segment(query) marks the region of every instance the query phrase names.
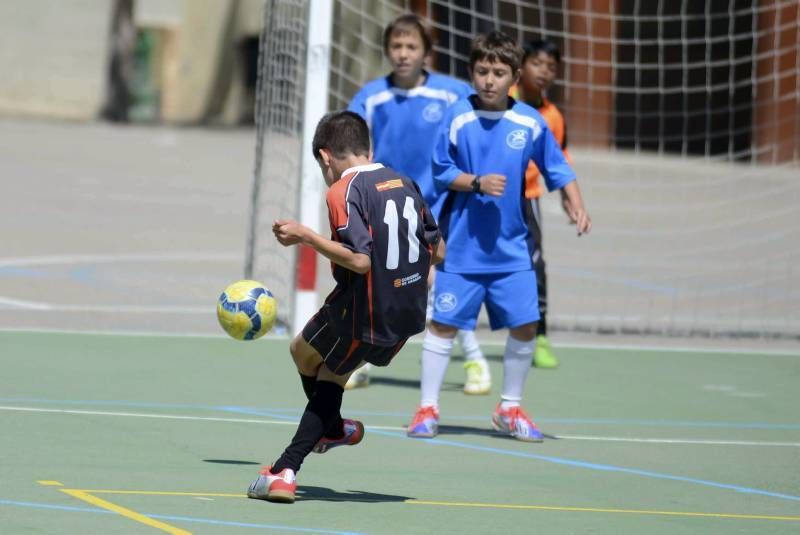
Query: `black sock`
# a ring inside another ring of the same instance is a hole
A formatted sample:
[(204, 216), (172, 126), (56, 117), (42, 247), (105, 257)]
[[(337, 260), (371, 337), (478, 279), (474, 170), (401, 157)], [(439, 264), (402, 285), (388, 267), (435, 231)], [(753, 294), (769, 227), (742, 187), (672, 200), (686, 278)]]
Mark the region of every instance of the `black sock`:
[(309, 376), (299, 373), (304, 391), (308, 401), (312, 398), (316, 390), (316, 386), (317, 382), (316, 376)]
[[(331, 439), (337, 439), (342, 437), (344, 432), (342, 419), (340, 414), (337, 414), (337, 416), (328, 430), (327, 428), (324, 437)], [(317, 381), (316, 377), (308, 376), (300, 373), (301, 382), (308, 401), (312, 398), (316, 390)]]
[(547, 324), (545, 315), (540, 313), (540, 318), (537, 325), (537, 333), (536, 331), (537, 336), (541, 335), (542, 336), (546, 336), (547, 332)]
[(324, 437), (330, 439), (337, 439), (342, 438), (344, 434), (343, 421), (340, 413), (339, 412), (326, 430)]
[(273, 464), (272, 473), (277, 474), (287, 467), (298, 473), (303, 461), (326, 431), (332, 427), (340, 417), (339, 412), (341, 407), (343, 392), (343, 388), (336, 384), (328, 381), (318, 381), (316, 385), (316, 391), (308, 403), (298, 426), (297, 431), (289, 445), (278, 460)]

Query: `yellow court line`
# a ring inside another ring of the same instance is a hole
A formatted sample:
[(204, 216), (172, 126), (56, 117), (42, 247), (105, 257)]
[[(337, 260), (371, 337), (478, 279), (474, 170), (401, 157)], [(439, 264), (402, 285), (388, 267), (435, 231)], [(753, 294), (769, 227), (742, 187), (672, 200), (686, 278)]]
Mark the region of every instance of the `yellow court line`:
[(51, 480), (38, 480), (37, 482), (42, 485), (47, 486), (63, 486), (63, 484), (57, 481)]
[(781, 516), (717, 513), (645, 510), (581, 507), (555, 506), (525, 505), (479, 503), (452, 502), (413, 500), (406, 500), (405, 503), (415, 505), (486, 508), (517, 509), (576, 512), (610, 513), (652, 515), (720, 518), (741, 519), (772, 520), (793, 521), (800, 521), (800, 516)]
[(242, 498), (247, 498), (246, 494), (238, 493), (223, 493), (201, 492), (160, 491), (125, 490), (101, 489), (80, 489), (84, 492), (92, 494), (108, 494), (131, 495), (149, 495), (172, 496), (208, 497), (219, 497)]
[(86, 491), (75, 489), (58, 489), (62, 492), (86, 502), (104, 509), (112, 511), (132, 520), (139, 522), (154, 528), (159, 529), (172, 535), (191, 535), (191, 532), (187, 531), (153, 519), (129, 509), (117, 505), (92, 495)]
[[(672, 511), (626, 509), (604, 508), (510, 504), (433, 501), (409, 499), (402, 503), (414, 505), (507, 509), (551, 511), (630, 514), (693, 517), (763, 520), (794, 521), (800, 521), (800, 516), (755, 515), (749, 514)], [(96, 489), (82, 491), (93, 494), (114, 494), (207, 497), (246, 498), (245, 494), (230, 493), (159, 491)], [(343, 501), (370, 501), (354, 499), (343, 499)], [(302, 494), (297, 500), (303, 500)]]

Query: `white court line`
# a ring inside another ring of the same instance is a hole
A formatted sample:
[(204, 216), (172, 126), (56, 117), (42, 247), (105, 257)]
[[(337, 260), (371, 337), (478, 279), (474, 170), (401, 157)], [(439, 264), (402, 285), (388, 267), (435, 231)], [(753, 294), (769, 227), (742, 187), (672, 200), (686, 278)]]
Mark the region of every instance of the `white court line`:
[(690, 439), (650, 438), (620, 437), (594, 436), (578, 435), (557, 435), (557, 438), (561, 439), (591, 441), (616, 442), (639, 443), (668, 444), (711, 445), (757, 446), (800, 447), (800, 443), (794, 442), (752, 441), (724, 440)]
[(19, 308), (37, 310), (51, 310), (51, 306), (45, 303), (30, 301), (16, 299), (8, 297), (0, 296), (0, 307), (5, 306), (12, 308)]
[[(73, 329), (39, 328), (13, 327), (0, 326), (0, 333), (56, 334), (100, 336), (125, 337), (179, 338), (218, 339), (229, 339), (221, 330), (218, 334), (205, 333), (175, 332), (167, 332), (127, 330), (111, 330)], [(289, 340), (288, 336), (269, 333), (258, 340), (278, 339)]]
[(0, 310), (9, 308), (33, 310), (48, 312), (87, 312), (136, 313), (191, 314), (215, 315), (214, 307), (204, 306), (190, 306), (126, 305), (67, 305), (38, 302), (12, 300), (0, 296)]
[(205, 261), (220, 261), (243, 260), (242, 254), (233, 252), (214, 252), (181, 251), (177, 252), (152, 252), (117, 254), (87, 254), (65, 255), (49, 255), (0, 258), (0, 268), (10, 267), (57, 265), (92, 263), (141, 262)]
[[(241, 254), (229, 252), (185, 252), (157, 252), (126, 254), (91, 254), (69, 255), (45, 255), (41, 256), (0, 258), (0, 268), (11, 267), (57, 265), (89, 263), (146, 262), (207, 261), (228, 261), (241, 259)], [(210, 314), (209, 309), (205, 307), (177, 306), (143, 306), (121, 305), (65, 305), (22, 300), (0, 295), (0, 309), (5, 307), (43, 311), (60, 312), (110, 312), (150, 314), (154, 313), (175, 314)]]
[[(662, 352), (749, 355), (787, 357), (800, 357), (800, 352), (793, 352), (787, 349), (779, 349), (773, 350), (753, 348), (716, 348), (681, 346), (671, 347), (651, 346), (647, 345), (568, 343), (558, 343), (552, 345), (557, 348), (597, 350), (643, 351), (655, 351)], [(220, 338), (219, 335), (197, 332), (160, 332), (156, 331), (122, 330), (65, 329), (45, 328), (6, 327), (0, 325), (0, 332), (42, 333), (53, 334), (67, 334), (101, 336), (137, 336), (161, 338)], [(280, 340), (290, 340), (289, 335), (271, 333), (259, 339)], [(505, 347), (505, 341), (480, 341), (481, 345), (487, 347)], [(407, 344), (422, 344), (424, 335), (420, 334), (409, 339)]]
[[(7, 411), (59, 414), (122, 417), (193, 421), (203, 421), (268, 425), (297, 425), (297, 421), (285, 420), (273, 420), (242, 418), (232, 418), (193, 416), (151, 413), (141, 413), (61, 409), (50, 409), (35, 407), (0, 406), (0, 410)], [(706, 445), (745, 446), (751, 446), (800, 447), (800, 442), (750, 441), (720, 440), (692, 439), (617, 437), (574, 435), (556, 435), (558, 439), (589, 441), (664, 444)], [(405, 432), (406, 428), (397, 426), (381, 426), (367, 425), (365, 429)]]
[(180, 306), (116, 305), (78, 305), (58, 304), (30, 301), (26, 301), (0, 296), (0, 310), (10, 308), (42, 311), (49, 312), (101, 312), (124, 313), (144, 313), (149, 314), (153, 313), (176, 314), (198, 314), (211, 315), (215, 314), (213, 307), (203, 306)]

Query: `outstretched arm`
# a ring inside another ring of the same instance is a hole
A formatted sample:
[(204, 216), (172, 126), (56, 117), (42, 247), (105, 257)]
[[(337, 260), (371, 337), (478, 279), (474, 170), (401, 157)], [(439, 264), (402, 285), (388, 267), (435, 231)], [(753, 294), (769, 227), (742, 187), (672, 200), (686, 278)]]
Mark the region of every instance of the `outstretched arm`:
[(273, 224), (273, 231), (278, 241), (285, 246), (300, 244), (308, 245), (336, 264), (359, 274), (366, 274), (371, 268), (371, 261), (368, 255), (352, 251), (338, 242), (325, 238), (304, 225), (292, 220), (276, 220)]

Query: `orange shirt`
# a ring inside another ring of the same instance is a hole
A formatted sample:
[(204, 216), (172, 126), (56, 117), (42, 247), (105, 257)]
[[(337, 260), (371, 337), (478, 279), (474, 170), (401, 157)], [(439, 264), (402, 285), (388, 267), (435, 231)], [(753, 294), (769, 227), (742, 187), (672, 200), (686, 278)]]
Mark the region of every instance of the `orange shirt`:
[[(555, 138), (561, 147), (568, 162), (571, 162), (571, 158), (567, 150), (566, 125), (562, 114), (554, 104), (545, 98), (542, 98), (542, 106), (536, 109), (542, 115)], [(540, 173), (535, 163), (531, 161), (526, 171), (525, 178), (526, 182), (525, 191), (525, 197), (530, 199), (539, 197), (544, 193), (544, 189), (539, 177)], [(509, 92), (510, 96), (515, 99), (519, 99), (519, 92), (517, 86), (513, 86)]]

